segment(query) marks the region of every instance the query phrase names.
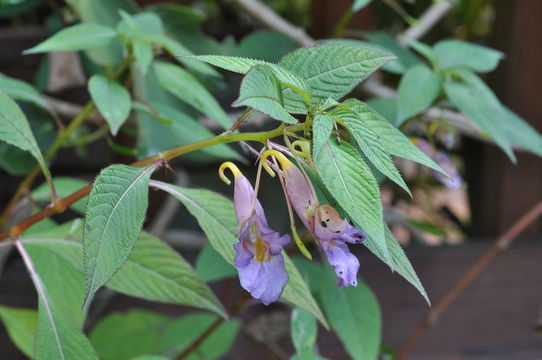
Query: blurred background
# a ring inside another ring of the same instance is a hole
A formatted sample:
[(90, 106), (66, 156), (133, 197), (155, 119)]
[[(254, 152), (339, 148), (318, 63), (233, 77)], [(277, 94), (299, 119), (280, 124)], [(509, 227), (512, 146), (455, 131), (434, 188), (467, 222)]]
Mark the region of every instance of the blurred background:
[[(382, 192), (388, 220), (396, 237), (403, 245), (432, 301), (437, 302), (501, 234), (542, 198), (542, 159), (526, 152), (517, 152), (518, 163), (514, 165), (497, 147), (449, 130), (442, 135), (450, 142), (449, 150), (465, 182), (459, 189), (448, 189), (411, 164), (400, 164), (414, 195), (412, 200), (389, 183), (383, 183)], [(499, 255), (426, 334), (411, 352), (411, 359), (542, 359), (542, 220), (538, 219), (527, 228), (508, 250)], [(421, 40), (429, 45), (446, 37), (466, 40), (497, 49), (506, 54), (498, 69), (484, 77), (501, 101), (542, 132), (542, 107), (538, 98), (542, 81), (542, 0), (457, 0), (450, 11)], [(67, 53), (23, 56), (22, 52), (78, 19), (75, 8), (86, 1), (36, 0), (0, 0), (0, 74), (29, 82), (46, 95), (64, 119), (72, 118), (89, 99), (85, 84), (93, 70), (87, 54)], [(197, 54), (223, 54), (254, 57), (275, 61), (299, 46), (287, 36), (271, 31), (239, 8), (236, 1), (171, 1), (149, 0), (129, 1), (103, 1), (96, 16), (116, 18), (117, 9), (157, 7), (178, 3), (194, 10), (183, 19), (183, 43)], [(356, 14), (348, 14), (351, 0), (273, 0), (264, 2), (293, 25), (303, 28), (316, 40), (342, 36), (384, 44), (404, 29), (434, 2), (427, 0), (375, 0)], [(360, 274), (375, 292), (382, 307), (384, 344), (397, 349), (428, 310), (423, 298), (409, 285), (363, 248), (357, 248), (362, 266)], [(226, 359), (282, 359), (292, 352), (289, 334), (289, 312), (286, 305), (277, 304), (270, 307), (250, 306), (240, 314), (246, 325), (236, 339)], [(127, 162), (154, 151), (149, 144), (141, 144), (129, 127), (116, 136), (94, 141), (77, 141), (59, 153), (52, 169), (55, 176), (72, 176), (91, 182), (100, 169), (114, 162)], [(195, 222), (182, 207), (162, 194), (152, 193), (147, 229), (166, 240), (193, 262), (206, 241)], [(217, 160), (197, 155), (172, 162), (175, 172), (163, 170), (158, 175), (161, 179), (185, 185), (212, 189), (231, 196), (231, 189), (216, 178)], [(36, 307), (36, 297), (31, 281), (18, 257), (2, 252), (0, 267), (0, 305)], [(4, 207), (22, 177), (33, 165), (32, 158), (0, 143), (0, 208)], [(156, 304), (102, 291), (90, 320), (117, 311), (125, 312), (134, 307), (151, 309), (169, 315), (178, 315), (187, 311), (178, 306)], [(288, 222), (278, 184), (265, 176), (261, 190), (261, 199), (275, 228), (288, 229)], [(233, 119), (239, 114), (230, 104), (237, 98), (241, 76), (227, 73), (224, 79), (205, 82)], [(30, 119), (41, 147), (47, 147), (53, 140), (55, 125), (40, 109), (28, 108), (36, 115)], [(337, 338), (321, 327), (318, 344), (321, 354), (331, 359), (348, 359)], [(235, 278), (215, 282), (211, 285), (222, 300), (230, 301), (242, 292)], [(0, 359), (24, 358), (0, 327)], [(96, 131), (99, 121), (97, 114), (76, 136), (85, 139)], [(393, 74), (378, 73), (378, 80), (395, 88), (399, 78)], [(244, 129), (260, 130), (272, 125), (264, 120), (250, 122)], [(213, 132), (221, 131), (204, 119), (199, 120)], [(254, 168), (246, 166), (248, 177), (255, 178)], [(73, 212), (57, 217), (59, 221), (74, 217)], [(354, 94), (365, 100), (369, 99), (362, 89)], [(159, 129), (150, 129), (159, 140)], [(21, 208), (20, 219), (29, 213)], [(404, 129), (416, 133), (417, 128)]]

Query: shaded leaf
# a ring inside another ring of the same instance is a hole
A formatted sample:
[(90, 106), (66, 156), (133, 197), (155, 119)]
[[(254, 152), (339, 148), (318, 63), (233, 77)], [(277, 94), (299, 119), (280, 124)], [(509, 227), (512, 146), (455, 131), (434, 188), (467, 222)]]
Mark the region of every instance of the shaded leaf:
[(215, 251), (211, 245), (206, 245), (200, 252), (196, 261), (196, 270), (204, 281), (210, 282), (220, 280), (225, 278), (237, 276), (237, 271), (230, 265)]
[(329, 115), (325, 114), (318, 114), (313, 118), (312, 131), (312, 155), (313, 159), (318, 157), (323, 145), (329, 138), (333, 130), (334, 125), (334, 121)]
[(294, 308), (291, 314), (291, 330), (292, 342), (300, 359), (305, 357), (305, 355), (313, 355), (315, 342), (317, 337), (317, 322), (313, 315), (299, 308)]
[(4, 76), (0, 76), (0, 90), (3, 91), (14, 99), (17, 100), (29, 102), (34, 104), (50, 112), (50, 107), (37, 90), (31, 85), (23, 81), (17, 79), (11, 78)]
[(102, 75), (93, 75), (88, 82), (88, 89), (91, 96), (96, 105), (108, 124), (113, 135), (116, 135), (119, 129), (127, 119), (129, 115), (131, 107), (131, 98), (128, 90), (116, 82)]
[(355, 13), (356, 12), (360, 10), (370, 4), (372, 0), (354, 0), (352, 4), (352, 9)]
[(510, 143), (516, 146), (524, 149), (542, 157), (542, 135), (528, 123), (509, 109), (505, 107), (504, 110), (505, 121), (503, 122), (503, 126)]
[(0, 318), (4, 324), (8, 334), (11, 339), (17, 346), (27, 357), (32, 358), (33, 354), (33, 350), (34, 338), (36, 331), (38, 320), (38, 313), (35, 309), (13, 308), (15, 307), (0, 306)]
[(499, 62), (504, 56), (502, 52), (482, 46), (467, 42), (458, 40), (444, 40), (439, 42), (434, 46), (434, 50), (437, 66), (442, 69), (458, 67), (465, 67), (474, 71), (481, 72), (488, 72), (494, 70), (497, 66)]
[(240, 57), (244, 57), (260, 59), (265, 61), (276, 62), (280, 60), (280, 58), (297, 48), (296, 43), (287, 36), (279, 32), (268, 30), (260, 30), (251, 33), (244, 37), (240, 42), (233, 55)]
[[(88, 185), (88, 182), (83, 180), (67, 177), (58, 177), (53, 179), (53, 183), (55, 187), (56, 193), (59, 198), (67, 197), (80, 189)], [(51, 198), (49, 187), (47, 183), (43, 183), (31, 192), (31, 196), (34, 202), (49, 202)], [(84, 213), (86, 207), (87, 199), (83, 198), (69, 206), (74, 210), (80, 213)]]

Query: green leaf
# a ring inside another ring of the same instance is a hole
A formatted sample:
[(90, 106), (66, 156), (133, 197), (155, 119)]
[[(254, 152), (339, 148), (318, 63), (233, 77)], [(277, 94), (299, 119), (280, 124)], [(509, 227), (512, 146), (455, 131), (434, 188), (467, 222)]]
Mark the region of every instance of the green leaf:
[(367, 238), (364, 243), (367, 248), (384, 262), (389, 265), (392, 270), (397, 272), (415, 287), (421, 294), (430, 306), (430, 302), (428, 296), (416, 273), (401, 247), (387, 226), (385, 228), (385, 232), (387, 247), (389, 251), (389, 258), (384, 254), (372, 238)]
[(154, 54), (151, 43), (143, 40), (135, 39), (132, 43), (134, 56), (137, 62), (140, 67), (142, 74), (145, 74), (152, 62)]
[(542, 157), (542, 135), (524, 120), (505, 106), (504, 111), (505, 120), (503, 124), (504, 129), (510, 143), (517, 147), (522, 148), (535, 154)]
[(370, 4), (372, 0), (354, 0), (352, 4), (352, 9), (354, 12), (358, 12), (359, 11), (363, 8)]
[(249, 106), (266, 114), (275, 119), (291, 124), (297, 123), (297, 120), (286, 111), (284, 107), (284, 103), (280, 84), (273, 71), (267, 65), (257, 65), (250, 70), (242, 81), (241, 85), (239, 98), (234, 102), (233, 106)]
[[(232, 202), (219, 194), (206, 190), (184, 188), (156, 181), (152, 181), (150, 185), (171, 194), (181, 201), (192, 215), (197, 219), (198, 223), (207, 236), (211, 245), (229, 264), (233, 266), (235, 254), (233, 245), (239, 241), (237, 235), (237, 222), (235, 217), (234, 206)], [(287, 255), (283, 252), (286, 269), (289, 274), (289, 281), (283, 292), (283, 298), (311, 313), (327, 327), (326, 321), (311, 293), (299, 272)]]
[[(314, 47), (300, 49), (284, 57), (278, 64), (294, 73), (306, 79), (310, 87), (313, 100), (339, 99), (349, 92), (360, 82), (388, 61), (395, 57), (391, 55), (368, 47), (347, 45), (323, 45)], [(286, 89), (285, 94), (290, 91)]]
[(394, 54), (398, 59), (393, 60), (383, 66), (383, 69), (396, 74), (402, 74), (407, 71), (410, 67), (415, 66), (423, 61), (413, 52), (403, 46), (393, 37), (384, 32), (369, 32), (371, 33), (364, 32), (362, 35), (370, 41), (370, 46), (376, 45), (381, 47), (382, 50)]
[(364, 154), (373, 165), (381, 172), (397, 184), (402, 187), (405, 191), (411, 195), (410, 191), (393, 162), (388, 151), (380, 140), (378, 134), (374, 132), (367, 122), (360, 118), (358, 114), (352, 110), (340, 109), (340, 108), (332, 112), (333, 116), (341, 120), (352, 133), (356, 142)]
[(297, 48), (296, 43), (287, 36), (279, 32), (267, 30), (259, 30), (251, 33), (243, 38), (239, 44), (233, 55), (240, 57), (244, 57), (260, 59), (266, 61), (275, 62), (280, 60), (283, 56)]
[(30, 49), (24, 51), (24, 54), (30, 54), (57, 51), (74, 51), (90, 49), (108, 45), (112, 39), (114, 39), (116, 35), (116, 31), (109, 27), (102, 25), (89, 23), (87, 24), (79, 24), (68, 27), (56, 33), (45, 41)]
[(125, 313), (113, 313), (102, 319), (90, 332), (89, 338), (102, 360), (130, 359), (130, 358), (147, 354), (155, 354), (159, 352), (161, 342), (167, 327), (173, 320), (166, 317), (147, 310), (135, 309)]
[(334, 140), (330, 140), (325, 143), (319, 156), (314, 159), (317, 171), (330, 193), (346, 212), (351, 220), (361, 229), (376, 240), (381, 247), (384, 253), (387, 251), (384, 236), (384, 229), (382, 209), (378, 184), (370, 170), (354, 148), (345, 142), (338, 144)]
[(129, 92), (122, 86), (115, 81), (109, 79), (102, 75), (93, 75), (88, 83), (88, 89), (93, 100), (101, 113), (107, 122), (113, 135), (116, 135), (119, 129), (127, 119), (129, 115), (131, 107), (131, 98)]
[(420, 150), (400, 131), (389, 122), (367, 105), (355, 99), (347, 99), (344, 103), (359, 115), (379, 137), (382, 144), (390, 154), (414, 161), (440, 172), (446, 174), (444, 170)]
[(28, 122), (27, 118), (16, 103), (8, 96), (4, 92), (0, 91), (0, 140), (17, 147), (32, 154), (32, 155), (40, 165), (45, 174), (49, 173), (42, 155)]
[(440, 93), (442, 85), (442, 79), (440, 75), (434, 72), (426, 65), (420, 64), (409, 69), (401, 79), (398, 90), (397, 99), (397, 115), (396, 126), (400, 125), (407, 119), (419, 114), (427, 108), (436, 100)]
[(159, 82), (164, 88), (183, 101), (197, 109), (215, 121), (227, 130), (232, 124), (228, 116), (224, 111), (219, 104), (205, 88), (189, 73), (176, 65), (160, 62), (158, 62), (153, 65), (154, 70)]
[(206, 245), (200, 252), (196, 261), (196, 270), (203, 280), (208, 282), (220, 280), (225, 278), (237, 276), (237, 271), (230, 265), (215, 251), (211, 245)]
[(312, 157), (317, 158), (324, 144), (329, 138), (333, 130), (334, 125), (334, 121), (329, 115), (325, 114), (318, 114), (313, 118), (312, 131)]
[[(32, 279), (38, 294), (38, 324), (36, 332), (34, 347), (34, 357), (39, 360), (60, 359), (79, 359), (83, 360), (90, 359), (94, 360), (98, 359), (92, 346), (80, 329), (84, 315), (80, 307), (83, 284), (83, 278), (81, 274), (71, 269), (67, 261), (50, 252), (43, 251), (29, 244), (18, 243), (17, 245)], [(79, 301), (75, 302), (77, 296)]]
[(411, 39), (407, 39), (408, 45), (413, 49), (423, 56), (434, 66), (436, 65), (436, 55), (434, 49), (429, 46), (426, 44), (416, 40)]
[[(88, 182), (83, 180), (67, 177), (58, 177), (53, 179), (53, 183), (55, 187), (56, 193), (59, 198), (67, 197), (80, 189), (88, 185)], [(51, 198), (49, 187), (47, 183), (43, 183), (31, 192), (31, 196), (34, 202), (49, 202)], [(84, 213), (86, 207), (87, 199), (84, 198), (69, 206), (74, 210), (80, 213)]]
[(475, 44), (458, 40), (445, 40), (437, 43), (434, 47), (434, 51), (436, 59), (436, 63), (439, 68), (444, 69), (458, 67), (465, 67), (477, 72), (488, 72), (494, 70), (497, 66), (499, 62), (504, 56), (502, 52)]
[(317, 325), (316, 320), (313, 315), (299, 308), (294, 308), (291, 315), (291, 330), (292, 342), (299, 357), (302, 358), (304, 354), (311, 355), (314, 353), (314, 347), (317, 336)]
[(380, 308), (377, 300), (373, 293), (364, 282), (360, 282), (357, 287), (351, 287), (337, 288), (336, 283), (336, 278), (333, 272), (329, 268), (324, 273), (322, 281), (321, 298), (322, 304), (328, 317), (333, 330), (334, 330), (345, 347), (350, 356), (354, 359), (367, 360), (377, 360), (381, 343), (381, 319)]
[(12, 340), (17, 346), (28, 358), (32, 358), (33, 354), (33, 350), (34, 338), (36, 331), (38, 320), (38, 311), (31, 309), (17, 308), (4, 306), (0, 306), (0, 318), (4, 324), (8, 334)]
[(129, 256), (136, 241), (139, 236), (148, 204), (148, 184), (152, 173), (160, 163), (156, 163), (148, 167), (139, 168), (122, 165), (113, 165), (101, 171), (95, 181), (89, 196), (86, 214), (83, 241), (85, 271), (86, 275), (85, 308), (90, 303), (96, 291), (110, 279), (121, 267)]
[(143, 355), (130, 359), (133, 360), (170, 360), (166, 357), (156, 355)]
[(459, 83), (455, 83), (445, 82), (444, 87), (446, 94), (452, 103), (456, 107), (473, 121), (494, 140), (497, 145), (501, 147), (511, 160), (515, 162), (516, 160), (509, 143), (503, 124), (506, 120), (506, 116), (504, 108), (496, 96), (478, 76), (470, 71), (466, 70), (456, 70), (456, 74), (462, 77), (463, 82)]
[(34, 104), (50, 112), (50, 107), (37, 90), (31, 85), (23, 81), (16, 79), (3, 76), (0, 76), (0, 90), (3, 91), (14, 99), (17, 100), (29, 102)]

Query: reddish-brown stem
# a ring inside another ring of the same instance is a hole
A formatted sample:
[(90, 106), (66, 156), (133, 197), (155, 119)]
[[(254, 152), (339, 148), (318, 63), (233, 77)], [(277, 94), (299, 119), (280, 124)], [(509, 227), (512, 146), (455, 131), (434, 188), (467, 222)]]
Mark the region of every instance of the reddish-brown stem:
[(465, 290), (491, 262), (497, 255), (508, 247), (517, 237), (526, 228), (542, 215), (542, 201), (528, 211), (503, 234), (495, 242), (482, 257), (480, 257), (460, 280), (456, 284), (428, 313), (420, 322), (413, 331), (407, 340), (403, 344), (395, 358), (397, 360), (405, 359), (408, 354), (427, 330), (435, 325), (442, 314)]

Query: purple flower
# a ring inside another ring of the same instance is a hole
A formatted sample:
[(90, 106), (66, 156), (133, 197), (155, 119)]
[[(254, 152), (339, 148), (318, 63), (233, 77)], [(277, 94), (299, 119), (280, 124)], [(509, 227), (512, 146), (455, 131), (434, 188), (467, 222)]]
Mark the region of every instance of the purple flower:
[(457, 169), (447, 154), (439, 151), (431, 144), (427, 141), (416, 137), (413, 141), (421, 151), (425, 153), (429, 157), (435, 161), (441, 168), (447, 172), (451, 176), (446, 176), (443, 174), (434, 170), (431, 171), (436, 179), (447, 187), (451, 189), (456, 189), (460, 187), (462, 183), (462, 179)]
[(319, 247), (326, 256), (328, 261), (334, 268), (336, 274), (339, 279), (338, 286), (357, 286), (357, 274), (360, 265), (358, 260), (349, 250), (347, 243), (356, 244), (362, 243), (366, 237), (365, 233), (355, 228), (346, 220), (341, 218), (336, 210), (328, 204), (320, 205), (310, 182), (299, 168), (298, 168), (281, 153), (275, 150), (270, 150), (262, 155), (262, 161), (267, 170), (272, 172), (265, 160), (267, 156), (272, 155), (281, 163), (285, 186), (289, 201), (306, 228), (310, 231)]
[(262, 206), (256, 198), (254, 189), (246, 177), (242, 175), (236, 166), (229, 161), (220, 166), (219, 174), (224, 181), (230, 183), (223, 173), (224, 169), (229, 168), (235, 176), (234, 198), (235, 210), (239, 227), (240, 241), (233, 246), (236, 253), (234, 262), (239, 274), (241, 286), (255, 298), (260, 300), (263, 304), (267, 305), (278, 300), (288, 281), (288, 276), (281, 253), (284, 246), (290, 242), (289, 235), (281, 235), (269, 228)]

